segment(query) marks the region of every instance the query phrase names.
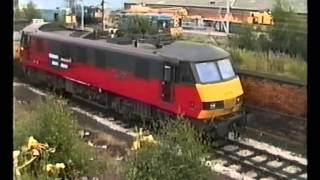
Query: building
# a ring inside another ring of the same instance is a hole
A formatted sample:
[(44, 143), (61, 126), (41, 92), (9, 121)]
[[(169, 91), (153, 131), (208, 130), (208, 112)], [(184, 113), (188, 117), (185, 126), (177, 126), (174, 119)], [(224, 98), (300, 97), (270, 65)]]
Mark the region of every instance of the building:
[[(124, 8), (126, 9), (133, 5), (139, 4), (143, 3), (144, 5), (157, 8), (164, 7), (183, 7), (187, 9), (189, 15), (199, 15), (205, 18), (214, 18), (212, 19), (218, 18), (222, 15), (223, 17), (226, 12), (226, 0), (128, 0), (124, 4)], [(272, 9), (276, 1), (274, 0), (232, 0), (230, 3), (230, 13), (232, 14), (233, 18), (237, 19), (241, 21), (246, 21), (251, 12), (259, 11), (263, 10)], [(291, 7), (292, 7), (294, 11), (306, 17), (307, 13), (307, 0), (286, 0)]]

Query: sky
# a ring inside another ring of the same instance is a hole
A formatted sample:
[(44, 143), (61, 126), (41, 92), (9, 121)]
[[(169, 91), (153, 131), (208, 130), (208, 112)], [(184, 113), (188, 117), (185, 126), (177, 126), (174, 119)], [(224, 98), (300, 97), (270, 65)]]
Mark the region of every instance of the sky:
[[(37, 6), (37, 8), (42, 9), (56, 9), (56, 7), (64, 7), (65, 3), (64, 2), (66, 1), (62, 0), (32, 0)], [(115, 9), (122, 8), (124, 3), (127, 0), (105, 0), (105, 7), (111, 7), (109, 8)], [(101, 2), (101, 0), (83, 0), (85, 5), (99, 5)], [(23, 4), (27, 4), (30, 0), (19, 0), (19, 3)]]

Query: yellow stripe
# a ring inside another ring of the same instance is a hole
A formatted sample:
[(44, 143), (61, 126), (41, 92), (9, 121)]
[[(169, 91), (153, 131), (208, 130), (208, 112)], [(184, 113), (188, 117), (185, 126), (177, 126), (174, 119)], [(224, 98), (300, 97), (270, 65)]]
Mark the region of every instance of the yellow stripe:
[(243, 94), (243, 91), (240, 80), (238, 77), (234, 79), (229, 81), (217, 83), (209, 84), (196, 84), (196, 87), (202, 102), (211, 102), (225, 100), (235, 98)]
[(239, 104), (238, 106), (237, 104), (234, 108), (230, 109), (213, 110), (204, 110), (200, 111), (200, 112), (197, 118), (200, 119), (206, 120), (210, 120), (212, 118), (225, 115), (230, 114), (230, 113), (238, 111), (240, 108)]

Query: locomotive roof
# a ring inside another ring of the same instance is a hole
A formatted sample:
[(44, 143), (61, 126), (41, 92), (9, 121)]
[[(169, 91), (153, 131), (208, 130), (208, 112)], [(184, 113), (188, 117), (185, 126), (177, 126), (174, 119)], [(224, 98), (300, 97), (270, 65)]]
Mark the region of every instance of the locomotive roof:
[(181, 41), (177, 41), (168, 46), (164, 46), (164, 48), (160, 50), (162, 55), (171, 58), (183, 61), (204, 61), (220, 59), (229, 56), (229, 53), (222, 49), (218, 47), (207, 44), (191, 42)]
[[(196, 62), (206, 61), (210, 60), (214, 60), (224, 58), (229, 56), (229, 53), (222, 49), (212, 45), (192, 42), (180, 41), (173, 42), (172, 44), (164, 46), (163, 48), (150, 48), (150, 46), (145, 46), (141, 45), (136, 48), (132, 45), (121, 45), (109, 43), (105, 42), (107, 41), (85, 39), (81, 38), (68, 36), (68, 33), (58, 33), (60, 31), (46, 32), (39, 30), (38, 31), (34, 31), (33, 35), (36, 36), (64, 42), (68, 42), (84, 46), (90, 47), (94, 47), (103, 49), (107, 48), (113, 51), (116, 51), (120, 53), (136, 55), (137, 56), (153, 56), (152, 60), (153, 59), (163, 60), (175, 62), (183, 61)], [(38, 29), (41, 27), (37, 27)]]

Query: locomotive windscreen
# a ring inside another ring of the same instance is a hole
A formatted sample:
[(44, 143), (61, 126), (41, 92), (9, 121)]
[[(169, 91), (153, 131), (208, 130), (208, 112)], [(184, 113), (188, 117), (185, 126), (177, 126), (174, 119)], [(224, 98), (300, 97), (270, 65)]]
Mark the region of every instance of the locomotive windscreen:
[(229, 59), (221, 59), (223, 60), (216, 61), (212, 61), (199, 63), (195, 64), (196, 70), (201, 84), (202, 83), (209, 83), (216, 82), (233, 78), (234, 76), (235, 78), (235, 73)]

